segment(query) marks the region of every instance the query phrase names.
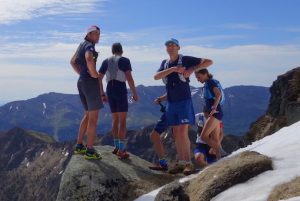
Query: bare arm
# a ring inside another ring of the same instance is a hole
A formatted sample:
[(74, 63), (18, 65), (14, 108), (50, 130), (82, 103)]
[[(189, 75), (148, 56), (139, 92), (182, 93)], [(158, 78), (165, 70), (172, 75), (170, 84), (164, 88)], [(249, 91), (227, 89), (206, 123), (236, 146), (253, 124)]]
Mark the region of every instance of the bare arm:
[(85, 54), (86, 64), (87, 62), (88, 71), (91, 76), (91, 77), (96, 78), (100, 77), (99, 76), (98, 72), (96, 70), (96, 66), (95, 62), (93, 58), (93, 54), (91, 52), (87, 51)]
[(134, 100), (136, 101), (138, 100), (138, 96), (136, 90), (135, 84), (130, 70), (127, 70), (125, 73), (126, 78), (130, 88), (132, 95)]
[(101, 98), (103, 102), (107, 102), (107, 98), (105, 93), (104, 90), (103, 83), (103, 79), (104, 75), (101, 73), (99, 73), (99, 77), (98, 77), (100, 89)]
[(80, 70), (78, 65), (77, 65), (75, 61), (76, 61), (77, 53), (78, 52), (76, 52), (71, 59), (70, 63), (75, 72), (79, 75), (80, 74)]
[(202, 59), (200, 63), (197, 65), (193, 67), (195, 68), (190, 68), (184, 72), (184, 76), (187, 78), (188, 77), (194, 72), (202, 69), (207, 68), (213, 64), (213, 61), (209, 59)]
[(209, 115), (210, 116), (214, 115), (213, 114), (218, 112), (217, 109), (217, 107), (220, 102), (221, 98), (221, 94), (220, 90), (216, 87), (213, 88), (213, 93), (215, 94), (215, 98), (214, 103), (211, 109), (211, 111)]
[(167, 93), (165, 93), (165, 94), (159, 97), (154, 100), (154, 103), (159, 104), (160, 102), (168, 100), (167, 99)]
[(155, 80), (163, 79), (164, 78), (170, 74), (174, 72), (182, 73), (184, 72), (184, 68), (182, 67), (173, 67), (166, 69), (162, 71), (156, 73), (154, 77)]
[(218, 87), (214, 87), (213, 90), (214, 95), (215, 93), (215, 98), (213, 107), (216, 108), (217, 108), (218, 104), (220, 103), (221, 97), (221, 95), (222, 97), (221, 92)]

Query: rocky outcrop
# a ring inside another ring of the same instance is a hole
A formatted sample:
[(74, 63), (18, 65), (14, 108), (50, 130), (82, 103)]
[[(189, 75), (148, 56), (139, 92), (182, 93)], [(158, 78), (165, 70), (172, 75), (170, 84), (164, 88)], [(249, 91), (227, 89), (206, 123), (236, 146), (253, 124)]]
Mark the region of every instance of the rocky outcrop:
[(71, 156), (70, 152), (71, 146), (68, 144), (61, 144), (57, 143), (50, 137), (44, 134), (19, 128), (14, 128), (8, 132), (0, 135), (0, 178), (0, 201), (29, 201), (42, 200), (53, 201), (56, 199), (62, 174)]
[(264, 172), (272, 169), (272, 163), (271, 159), (267, 157), (256, 152), (248, 152), (248, 151), (240, 154), (227, 159), (221, 161), (205, 169), (195, 178), (189, 181), (181, 183), (178, 181), (176, 181), (167, 185), (160, 191), (156, 197), (155, 201), (206, 201), (210, 200), (214, 197), (220, 193), (233, 186), (237, 184), (242, 183)]
[(276, 187), (274, 189), (271, 193), (269, 197), (268, 196), (268, 201), (273, 201), (286, 200), (291, 198), (298, 197), (300, 196), (300, 177), (298, 177), (293, 180), (289, 182), (279, 185)]
[(148, 169), (150, 163), (132, 154), (128, 160), (120, 160), (111, 153), (113, 147), (107, 146), (100, 146), (95, 148), (102, 154), (102, 160), (94, 161), (89, 161), (84, 159), (83, 156), (78, 155), (74, 155), (70, 161), (63, 175), (58, 196), (57, 201), (118, 201), (130, 201), (137, 197), (174, 180), (174, 176), (167, 175), (159, 172), (155, 172)]
[(250, 130), (246, 135), (246, 139), (249, 143), (260, 139), (266, 136), (274, 133), (283, 127), (288, 126), (300, 120), (300, 67), (295, 68), (282, 75), (278, 76), (277, 80), (273, 82), (273, 84), (270, 89), (271, 95), (270, 102), (268, 108), (267, 113), (252, 124)]

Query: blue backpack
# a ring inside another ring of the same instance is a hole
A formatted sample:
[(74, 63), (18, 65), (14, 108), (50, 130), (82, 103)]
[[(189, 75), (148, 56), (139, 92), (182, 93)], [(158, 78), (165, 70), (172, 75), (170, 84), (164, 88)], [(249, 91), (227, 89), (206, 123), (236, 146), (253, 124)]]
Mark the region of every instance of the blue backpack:
[[(210, 90), (208, 85), (206, 83), (204, 86), (204, 97), (207, 99), (215, 99), (215, 97), (214, 93)], [(214, 79), (212, 79), (216, 84), (221, 93), (221, 96), (220, 105), (223, 105), (225, 101), (225, 95), (222, 87), (219, 81)]]

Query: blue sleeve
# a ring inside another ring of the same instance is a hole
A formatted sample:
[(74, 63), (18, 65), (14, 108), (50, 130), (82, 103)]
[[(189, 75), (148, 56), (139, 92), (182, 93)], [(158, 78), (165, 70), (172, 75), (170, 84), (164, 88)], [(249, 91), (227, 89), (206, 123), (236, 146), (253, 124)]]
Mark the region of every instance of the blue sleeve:
[(99, 70), (99, 73), (105, 74), (108, 68), (108, 61), (106, 58), (102, 63), (102, 64)]
[(200, 58), (198, 58), (190, 56), (183, 56), (182, 59), (183, 66), (187, 68), (188, 69), (197, 65), (201, 63), (202, 59)]
[(90, 44), (86, 45), (84, 49), (86, 53), (88, 51), (93, 53), (95, 50), (95, 48), (93, 44)]
[(131, 64), (129, 59), (124, 57), (121, 57), (118, 64), (120, 70), (122, 70), (124, 72), (129, 71), (127, 70), (132, 71), (132, 69)]
[(213, 80), (211, 79), (210, 78), (207, 82), (208, 87), (211, 92), (213, 93), (213, 89), (214, 87), (218, 87), (217, 83)]
[(160, 67), (157, 71), (158, 72), (163, 71), (165, 66), (166, 60), (163, 60)]

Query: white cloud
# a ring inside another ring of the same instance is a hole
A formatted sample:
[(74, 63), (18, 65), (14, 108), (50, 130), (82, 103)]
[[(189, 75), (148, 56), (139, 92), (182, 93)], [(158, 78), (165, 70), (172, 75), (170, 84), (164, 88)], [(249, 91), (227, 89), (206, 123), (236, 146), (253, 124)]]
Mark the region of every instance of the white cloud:
[(93, 11), (95, 7), (95, 3), (104, 0), (29, 0), (0, 0), (0, 24), (7, 24), (15, 21), (26, 20), (36, 17), (52, 15), (65, 14), (63, 15), (70, 14), (87, 13)]
[[(77, 76), (73, 71), (69, 63), (70, 58), (75, 51), (78, 44), (55, 43), (41, 44), (28, 44), (12, 45), (8, 45), (2, 48), (0, 52), (0, 67), (2, 71), (0, 75), (0, 85), (5, 87), (0, 87), (1, 98), (5, 100), (13, 100), (16, 98), (29, 98), (38, 94), (53, 91), (68, 93), (77, 93), (76, 82)], [(209, 70), (219, 79), (225, 87), (242, 84), (247, 85), (255, 85), (270, 86), (277, 76), (295, 67), (300, 65), (299, 59), (300, 51), (300, 46), (288, 45), (277, 46), (257, 44), (257, 45), (234, 46), (225, 48), (210, 48), (198, 46), (183, 46), (181, 50), (181, 54), (199, 57), (210, 58), (214, 61), (214, 65)], [(164, 46), (145, 45), (143, 46), (124, 46), (124, 56), (130, 58), (132, 63), (134, 76), (136, 84), (153, 85), (161, 85), (162, 82), (153, 80), (153, 75), (158, 68), (162, 60), (167, 57)], [(105, 46), (100, 43), (97, 48), (100, 53), (97, 67), (99, 68), (103, 59), (111, 55), (110, 46)], [(193, 77), (192, 80), (192, 85), (197, 86), (199, 85)]]

